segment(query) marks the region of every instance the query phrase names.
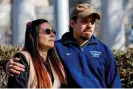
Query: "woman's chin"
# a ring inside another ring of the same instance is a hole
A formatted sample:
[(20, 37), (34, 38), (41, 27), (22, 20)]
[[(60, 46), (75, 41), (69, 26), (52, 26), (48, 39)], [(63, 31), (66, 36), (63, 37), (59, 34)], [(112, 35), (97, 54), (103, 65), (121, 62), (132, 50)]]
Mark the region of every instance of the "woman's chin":
[(55, 46), (53, 45), (49, 45), (49, 48), (53, 48)]

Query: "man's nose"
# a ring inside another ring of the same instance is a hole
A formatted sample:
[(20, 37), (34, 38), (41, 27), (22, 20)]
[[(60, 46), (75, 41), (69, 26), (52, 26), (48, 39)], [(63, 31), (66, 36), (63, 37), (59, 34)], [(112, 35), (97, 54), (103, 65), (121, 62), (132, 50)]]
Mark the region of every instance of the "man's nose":
[(88, 21), (87, 26), (91, 27), (92, 23), (90, 21), (89, 23)]

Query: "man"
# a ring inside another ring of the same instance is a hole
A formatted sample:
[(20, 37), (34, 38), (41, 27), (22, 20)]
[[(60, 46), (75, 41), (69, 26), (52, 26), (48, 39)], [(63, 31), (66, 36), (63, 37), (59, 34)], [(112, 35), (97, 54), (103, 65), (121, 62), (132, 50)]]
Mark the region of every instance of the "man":
[[(62, 37), (61, 39), (56, 41), (55, 46), (57, 50), (57, 52), (64, 66), (66, 72), (67, 78), (68, 84), (67, 82), (68, 87), (73, 87), (92, 88), (121, 88), (122, 86), (121, 87), (120, 77), (118, 73), (117, 68), (116, 62), (111, 52), (107, 46), (101, 42), (95, 37), (93, 35), (94, 32), (96, 19), (99, 20), (100, 20), (100, 16), (90, 5), (86, 4), (78, 4), (74, 10), (72, 12), (70, 18), (70, 32), (65, 33)], [(12, 73), (17, 71), (18, 72), (19, 69), (17, 68), (18, 70), (16, 70), (12, 71)]]

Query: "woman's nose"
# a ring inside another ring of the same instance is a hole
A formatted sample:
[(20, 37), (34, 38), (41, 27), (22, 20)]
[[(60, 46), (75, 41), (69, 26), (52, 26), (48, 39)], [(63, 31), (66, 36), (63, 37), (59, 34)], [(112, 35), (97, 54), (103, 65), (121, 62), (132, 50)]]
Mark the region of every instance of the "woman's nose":
[(55, 35), (52, 31), (50, 34), (50, 36), (55, 37)]

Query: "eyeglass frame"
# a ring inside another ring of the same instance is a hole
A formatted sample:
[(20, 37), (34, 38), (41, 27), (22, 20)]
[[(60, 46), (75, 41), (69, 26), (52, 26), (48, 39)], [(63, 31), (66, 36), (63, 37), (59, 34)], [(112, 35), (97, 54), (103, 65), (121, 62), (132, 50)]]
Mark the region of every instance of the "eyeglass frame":
[(56, 34), (56, 31), (52, 29), (46, 28), (45, 30), (44, 28), (42, 32), (39, 32), (39, 34), (44, 34), (45, 32), (46, 35), (50, 35), (52, 31), (53, 34)]

